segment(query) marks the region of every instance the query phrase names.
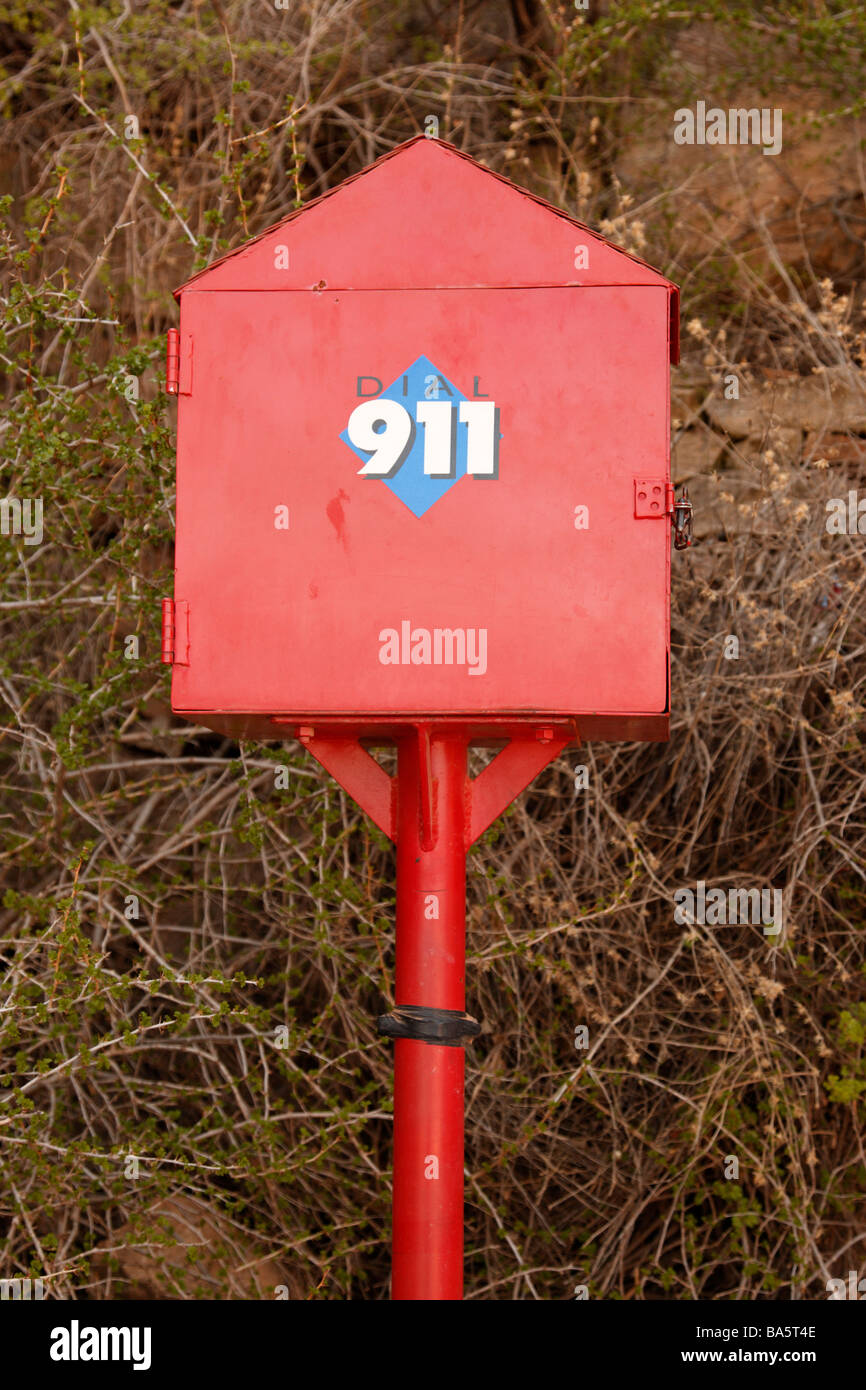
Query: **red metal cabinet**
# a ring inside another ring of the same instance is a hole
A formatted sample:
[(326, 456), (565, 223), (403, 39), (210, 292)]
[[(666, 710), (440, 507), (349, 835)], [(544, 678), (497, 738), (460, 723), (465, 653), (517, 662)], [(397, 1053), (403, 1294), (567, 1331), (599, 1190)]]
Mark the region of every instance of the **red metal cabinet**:
[(176, 603), (170, 613), (174, 709), (222, 730), (268, 737), (308, 721), (351, 717), (367, 732), (419, 716), (471, 723), (482, 734), (511, 719), (575, 719), (581, 737), (660, 738), (667, 733), (669, 598), (669, 361), (675, 350), (676, 290), (655, 271), (441, 143), (419, 139), (405, 146), (190, 281), (182, 290), (173, 384), (178, 392)]

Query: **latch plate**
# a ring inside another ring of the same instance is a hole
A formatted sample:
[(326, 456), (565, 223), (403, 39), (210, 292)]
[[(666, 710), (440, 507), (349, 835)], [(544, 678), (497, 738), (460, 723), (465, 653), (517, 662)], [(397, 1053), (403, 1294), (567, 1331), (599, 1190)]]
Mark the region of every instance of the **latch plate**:
[(670, 513), (673, 503), (673, 487), (663, 478), (658, 477), (642, 478), (634, 477), (634, 517), (639, 518), (662, 518)]

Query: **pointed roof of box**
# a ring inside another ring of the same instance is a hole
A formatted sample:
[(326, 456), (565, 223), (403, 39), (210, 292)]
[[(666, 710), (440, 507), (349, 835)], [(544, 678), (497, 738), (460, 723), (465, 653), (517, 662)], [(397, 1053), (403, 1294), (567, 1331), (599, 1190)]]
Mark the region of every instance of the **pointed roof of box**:
[(565, 212), (492, 171), (446, 142), (420, 135), (405, 142), (191, 277), (175, 291), (175, 297), (198, 291), (432, 289), (629, 285), (667, 287), (671, 303), (671, 359), (678, 360), (678, 287), (643, 261), (618, 247)]

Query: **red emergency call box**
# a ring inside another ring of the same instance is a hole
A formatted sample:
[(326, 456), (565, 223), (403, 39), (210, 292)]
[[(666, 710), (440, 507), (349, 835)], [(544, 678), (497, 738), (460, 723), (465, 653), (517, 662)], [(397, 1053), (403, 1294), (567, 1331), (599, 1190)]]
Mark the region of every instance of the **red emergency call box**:
[[(171, 664), (174, 711), (237, 738), (299, 738), (397, 846), (394, 1006), (376, 1025), (394, 1044), (392, 1298), (459, 1299), (462, 1291), (464, 1045), (481, 1026), (465, 1009), (465, 872), (467, 851), (522, 789), (576, 738), (663, 740), (668, 734), (670, 531), (688, 545), (690, 503), (674, 499), (669, 476), (669, 363), (677, 355), (677, 287), (640, 261), (445, 143), (419, 136), (197, 275), (179, 290), (180, 328), (169, 332), (167, 388), (179, 396), (175, 597), (163, 603), (163, 660)], [(467, 752), (474, 742), (506, 746), (473, 777)], [(397, 743), (397, 774), (388, 774), (364, 745)]]
[(181, 715), (229, 734), (268, 739), (348, 722), (363, 737), (421, 719), (458, 724), (480, 739), (545, 720), (582, 738), (662, 740), (668, 733), (670, 555), (669, 364), (677, 355), (677, 287), (641, 261), (443, 142), (418, 136), (203, 271), (179, 289), (180, 327), (170, 333), (167, 386), (178, 395), (176, 597), (164, 605), (163, 657), (173, 663), (172, 706)]

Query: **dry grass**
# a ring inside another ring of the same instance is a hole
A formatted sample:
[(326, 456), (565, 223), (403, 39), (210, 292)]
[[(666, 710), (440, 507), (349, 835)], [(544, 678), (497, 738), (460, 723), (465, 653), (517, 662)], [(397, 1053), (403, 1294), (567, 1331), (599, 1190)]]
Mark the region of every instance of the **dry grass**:
[[(834, 281), (813, 258), (808, 205), (799, 207), (802, 255), (782, 254), (758, 215), (747, 248), (722, 235), (699, 257), (681, 243), (696, 230), (670, 216), (674, 184), (630, 194), (615, 177), (621, 142), (639, 137), (622, 115), (667, 103), (662, 57), (678, 32), (665, 4), (598, 6), (585, 27), (549, 4), (390, 5), (335, 0), (281, 12), (260, 4), (150, 5), (125, 11), (42, 3), (8, 5), (0, 22), (0, 88), (7, 134), (0, 170), (5, 206), (0, 369), (3, 495), (45, 499), (45, 544), (0, 541), (0, 1025), (1, 1277), (41, 1273), (60, 1297), (255, 1295), (330, 1299), (387, 1296), (391, 1049), (374, 1035), (374, 1019), (392, 994), (394, 850), (301, 750), (232, 744), (172, 719), (158, 651), (158, 597), (169, 591), (173, 532), (172, 420), (158, 383), (173, 284), (438, 117), (441, 135), (634, 245), (684, 286), (686, 363), (705, 383), (697, 397), (678, 373), (674, 394), (678, 432), (711, 438), (724, 520), (673, 565), (673, 728), (669, 745), (585, 747), (548, 770), (474, 850), (470, 865), (469, 1007), (486, 1025), (467, 1053), (467, 1287), (471, 1298), (570, 1298), (581, 1283), (596, 1297), (823, 1297), (826, 1278), (864, 1266), (866, 999), (863, 708), (866, 632), (863, 536), (826, 534), (825, 501), (861, 484), (865, 431), (833, 405), (827, 430), (780, 421), (772, 400), (745, 437), (718, 424), (722, 376), (736, 371), (745, 393), (766, 367), (863, 391), (863, 280)], [(785, 932), (767, 939), (758, 927), (682, 927), (673, 920), (674, 892), (697, 883), (784, 889)], [(733, 30), (754, 68), (819, 43), (821, 18), (800, 6), (761, 9), (763, 31)], [(860, 31), (820, 6), (841, 58)], [(121, 138), (127, 115), (139, 116), (142, 142)], [(589, 788), (573, 792), (574, 763), (588, 765)], [(843, 61), (833, 100), (850, 106)], [(589, 1049), (574, 1050), (576, 1026), (589, 1027)], [(675, 8), (705, 19), (717, 5)]]

